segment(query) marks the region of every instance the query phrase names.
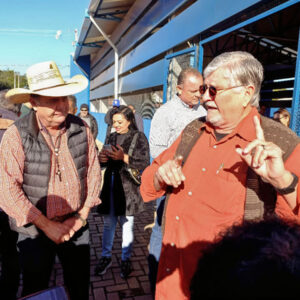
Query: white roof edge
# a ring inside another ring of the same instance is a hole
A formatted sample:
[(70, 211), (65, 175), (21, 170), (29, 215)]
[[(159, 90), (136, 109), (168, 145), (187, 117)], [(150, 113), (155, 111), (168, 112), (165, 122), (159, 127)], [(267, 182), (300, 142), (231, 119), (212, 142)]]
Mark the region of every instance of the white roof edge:
[[(85, 14), (84, 19), (80, 30), (80, 34), (78, 39), (78, 43), (83, 43), (83, 42), (88, 34), (88, 30), (89, 32), (91, 22), (90, 19), (89, 20)], [(91, 13), (93, 14), (97, 11), (100, 1), (102, 2), (102, 0), (91, 0), (91, 1), (87, 10), (87, 13)], [(76, 45), (75, 52), (73, 59), (74, 60), (76, 61), (79, 57), (80, 52), (82, 47), (81, 45)]]

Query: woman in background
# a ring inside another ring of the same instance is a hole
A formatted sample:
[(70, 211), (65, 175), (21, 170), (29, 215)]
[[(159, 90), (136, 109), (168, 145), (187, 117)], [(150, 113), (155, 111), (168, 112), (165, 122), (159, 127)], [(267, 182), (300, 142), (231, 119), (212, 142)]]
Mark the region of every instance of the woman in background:
[[(100, 197), (102, 202), (98, 207), (98, 212), (103, 215), (104, 223), (104, 229), (102, 241), (102, 255), (95, 270), (96, 275), (104, 275), (112, 263), (111, 254), (114, 238), (115, 230), (118, 218), (122, 227), (122, 246), (121, 277), (126, 279), (132, 270), (130, 259), (134, 237), (133, 233), (134, 215), (143, 210), (143, 202), (139, 190), (139, 184), (137, 184), (128, 172), (128, 168), (135, 169), (141, 173), (150, 163), (149, 145), (145, 135), (137, 130), (134, 114), (130, 108), (126, 106), (120, 106), (114, 112), (112, 116), (113, 126), (117, 130), (108, 137), (109, 145), (105, 145), (99, 155), (101, 166), (106, 166), (103, 188)], [(132, 155), (128, 155), (128, 150), (134, 145)]]

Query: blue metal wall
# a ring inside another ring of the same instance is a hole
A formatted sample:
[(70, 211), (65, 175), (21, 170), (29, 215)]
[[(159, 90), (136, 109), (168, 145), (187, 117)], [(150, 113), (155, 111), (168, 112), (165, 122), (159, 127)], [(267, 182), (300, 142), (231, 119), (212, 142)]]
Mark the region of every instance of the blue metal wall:
[[(256, 0), (232, 0), (225, 2), (229, 5), (224, 5), (224, 0), (203, 0), (197, 1), (170, 21), (127, 54), (120, 59), (119, 64), (120, 83), (119, 90), (120, 94), (144, 89), (156, 86), (163, 86), (165, 78), (162, 56), (169, 51), (173, 51), (175, 47), (182, 44), (217, 24), (250, 7), (262, 1)], [(166, 18), (172, 12), (178, 7), (187, 1), (179, 0), (169, 1), (161, 0), (146, 13), (140, 21), (132, 28), (127, 35), (123, 36), (118, 46), (116, 47), (120, 47), (120, 54), (124, 53), (154, 28), (158, 24)], [(96, 59), (91, 67), (91, 99), (113, 96), (114, 56), (112, 52), (103, 59)], [(202, 70), (203, 58), (203, 44), (260, 19), (268, 15), (275, 13), (279, 10), (292, 5), (299, 3), (299, 0), (289, 0), (267, 11), (260, 15), (254, 17), (231, 28), (227, 28), (223, 31), (208, 39), (200, 42), (199, 67)], [(294, 88), (293, 111), (292, 127), (299, 135), (300, 127), (300, 109), (299, 105), (300, 81), (300, 62), (298, 55)], [(154, 58), (159, 58), (160, 60), (145, 66), (143, 65)], [(172, 2), (173, 8), (169, 7)], [(125, 77), (121, 75), (128, 73)], [(137, 72), (135, 68), (140, 68)]]
[[(245, 0), (241, 1), (235, 0), (230, 1), (233, 5), (224, 5), (224, 0), (202, 0), (196, 2), (152, 35), (126, 55), (120, 59), (120, 75), (137, 67), (149, 60), (167, 51), (197, 35), (208, 28), (213, 26), (239, 12), (259, 2), (258, 0)], [(95, 78), (103, 68), (110, 64), (113, 64), (113, 55), (111, 55), (108, 62), (106, 58), (107, 63), (99, 64), (95, 69), (93, 64), (92, 67), (91, 79)], [(98, 84), (102, 84), (113, 79), (114, 73), (114, 67), (113, 65), (105, 72), (105, 76)], [(162, 21), (167, 14), (167, 8), (170, 7), (166, 4), (161, 6), (163, 10), (163, 14), (159, 13)], [(133, 38), (123, 37), (123, 43), (132, 44), (132, 39)], [(138, 83), (142, 78), (137, 74), (134, 80)], [(108, 87), (110, 95), (113, 95), (113, 87)], [(96, 92), (91, 99), (97, 98)], [(148, 22), (144, 18), (140, 22)], [(163, 85), (163, 81), (159, 84)]]
[[(149, 66), (131, 74), (125, 77), (121, 77), (119, 80), (119, 94), (126, 93), (156, 86), (163, 85), (164, 75), (163, 71), (164, 67), (164, 60), (161, 60), (155, 63), (154, 63)], [(95, 89), (91, 91), (91, 99), (100, 98), (111, 96), (114, 88), (114, 83), (112, 82), (108, 84)]]

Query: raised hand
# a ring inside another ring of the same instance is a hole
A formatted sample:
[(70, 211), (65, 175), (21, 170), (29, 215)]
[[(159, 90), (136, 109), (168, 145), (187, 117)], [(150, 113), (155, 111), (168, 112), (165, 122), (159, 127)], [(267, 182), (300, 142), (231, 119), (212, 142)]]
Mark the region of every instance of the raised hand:
[(264, 137), (264, 134), (260, 124), (259, 120), (256, 115), (254, 118), (254, 122), (256, 134), (256, 139), (247, 145), (244, 149), (238, 148), (236, 150), (245, 161), (254, 171), (258, 175), (266, 182), (270, 183), (272, 185), (276, 188), (284, 188), (290, 185), (293, 180), (293, 176), (289, 171), (285, 169), (284, 163), (282, 157), (282, 150), (278, 146), (271, 142), (267, 142)]
[(249, 143), (244, 149), (238, 148), (236, 150), (245, 161), (263, 180), (272, 184), (283, 177), (287, 171), (284, 166), (284, 163), (282, 157), (282, 150), (275, 143), (265, 141), (264, 134), (257, 116), (254, 117), (254, 122), (256, 133), (256, 139)]

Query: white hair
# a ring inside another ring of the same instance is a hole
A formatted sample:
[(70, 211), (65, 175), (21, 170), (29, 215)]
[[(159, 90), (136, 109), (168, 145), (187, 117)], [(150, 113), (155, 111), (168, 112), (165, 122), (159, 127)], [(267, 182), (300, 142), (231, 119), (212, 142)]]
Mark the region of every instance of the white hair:
[(226, 52), (219, 55), (212, 60), (207, 66), (204, 71), (204, 78), (208, 77), (212, 72), (216, 71), (219, 67), (227, 68), (232, 76), (231, 75), (232, 79), (236, 85), (253, 85), (255, 89), (254, 94), (249, 105), (257, 107), (259, 106), (261, 84), (263, 80), (263, 67), (261, 63), (251, 54), (247, 52), (241, 51), (234, 51), (232, 52)]

